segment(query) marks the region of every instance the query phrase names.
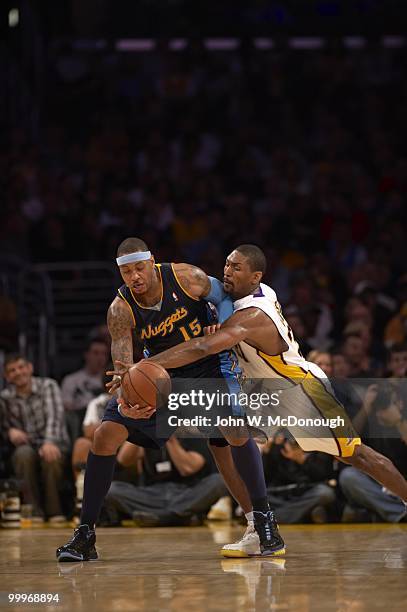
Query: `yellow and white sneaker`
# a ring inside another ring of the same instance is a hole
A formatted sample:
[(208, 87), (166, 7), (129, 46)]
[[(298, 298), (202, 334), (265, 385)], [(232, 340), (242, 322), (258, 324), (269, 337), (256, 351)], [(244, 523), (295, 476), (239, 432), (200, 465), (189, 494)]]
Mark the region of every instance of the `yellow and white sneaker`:
[(261, 555), (259, 536), (255, 530), (254, 524), (250, 521), (242, 538), (238, 541), (234, 543), (224, 545), (221, 551), (221, 555), (225, 557), (233, 558), (248, 557), (254, 555)]

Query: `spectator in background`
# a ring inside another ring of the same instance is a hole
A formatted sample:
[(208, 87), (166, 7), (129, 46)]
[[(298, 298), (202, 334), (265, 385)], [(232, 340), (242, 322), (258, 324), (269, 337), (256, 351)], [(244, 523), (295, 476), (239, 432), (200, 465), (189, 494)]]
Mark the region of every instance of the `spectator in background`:
[(371, 369), (371, 359), (368, 353), (366, 344), (358, 332), (352, 332), (344, 336), (342, 351), (348, 362), (349, 366), (349, 376), (356, 378), (372, 377), (374, 373)]
[[(76, 439), (72, 451), (72, 467), (75, 481), (79, 473), (86, 468), (86, 463), (89, 451), (91, 447), (95, 431), (102, 421), (106, 406), (111, 397), (108, 393), (103, 392), (89, 402), (82, 425), (82, 436)], [(131, 463), (126, 458), (126, 453), (123, 452), (123, 447), (132, 447), (131, 443), (125, 443), (121, 448), (117, 458), (118, 463), (122, 464), (121, 457), (123, 457), (123, 463)], [(104, 385), (112, 379), (104, 374)], [(111, 363), (107, 368), (112, 369)]]
[(334, 350), (332, 354), (332, 361), (333, 369), (331, 382), (336, 396), (343, 405), (348, 416), (353, 420), (360, 408), (361, 403), (360, 396), (355, 385), (349, 380), (350, 366), (346, 356), (340, 351)]
[(109, 353), (108, 347), (102, 339), (96, 338), (90, 340), (84, 355), (84, 367), (76, 372), (68, 375), (63, 379), (61, 387), (64, 406), (66, 413), (68, 429), (72, 444), (82, 434), (82, 424), (89, 402), (104, 391), (103, 382), (103, 378), (108, 361)]
[(333, 329), (333, 324), (332, 315), (328, 306), (321, 301), (314, 283), (310, 278), (304, 277), (293, 284), (293, 290), (290, 303), (290, 307), (296, 306), (301, 314), (307, 333), (306, 341), (309, 346), (313, 348), (319, 348), (326, 349), (331, 345), (330, 335)]
[(329, 379), (333, 375), (333, 366), (332, 357), (330, 353), (325, 351), (312, 350), (307, 356), (307, 360), (312, 362), (319, 366), (324, 372)]
[(354, 294), (361, 300), (364, 305), (368, 307), (371, 313), (373, 322), (372, 329), (372, 333), (376, 336), (382, 337), (384, 327), (395, 312), (396, 306), (396, 301), (392, 298), (377, 289), (376, 284), (368, 280), (362, 280), (354, 287)]
[(285, 523), (298, 523), (311, 520), (316, 523), (323, 523), (327, 521), (329, 508), (335, 503), (335, 490), (328, 483), (333, 477), (333, 458), (327, 454), (316, 452), (307, 453), (302, 450), (288, 432), (283, 432), (276, 435), (273, 440), (260, 447), (263, 453), (263, 462), (268, 490), (268, 497), (271, 507), (275, 508), (278, 522)]
[(82, 425), (83, 435), (79, 437), (75, 440), (72, 452), (72, 466), (75, 481), (78, 474), (86, 468), (86, 463), (89, 451), (91, 447), (95, 431), (100, 424), (105, 411), (106, 406), (111, 397), (108, 393), (101, 393), (89, 402)]
[(346, 324), (350, 323), (359, 322), (365, 323), (370, 329), (372, 325), (373, 319), (370, 309), (364, 304), (360, 298), (352, 296), (348, 301), (345, 307), (345, 318)]
[(142, 456), (143, 466), (144, 486), (136, 486), (130, 483), (115, 481), (112, 484), (105, 500), (104, 511), (113, 523), (117, 523), (121, 518), (134, 518), (140, 526), (150, 527), (155, 526), (190, 525), (196, 518), (206, 514), (211, 506), (221, 497), (226, 495), (227, 491), (220, 475), (213, 472), (213, 463), (206, 442), (202, 439), (187, 438), (180, 440), (173, 435), (161, 450), (143, 449), (131, 444), (133, 454), (128, 453), (126, 460), (122, 461), (123, 465), (135, 464)]
[(396, 344), (389, 350), (387, 367), (388, 371), (388, 376), (392, 378), (405, 378), (407, 374), (407, 344)]
[[(407, 425), (405, 401), (397, 386), (390, 384), (383, 385), (373, 384), (368, 387), (359, 412), (354, 419), (354, 425), (362, 435), (362, 441), (390, 459), (405, 477), (407, 476)], [(387, 522), (398, 522), (406, 518), (407, 512), (406, 504), (367, 475), (352, 467), (346, 467), (340, 472), (339, 481), (342, 490), (348, 502), (342, 517), (343, 522), (369, 521), (378, 519)]]
[(111, 337), (106, 323), (103, 323), (91, 329), (91, 330), (88, 336), (89, 340), (89, 343), (94, 340), (100, 342), (100, 341), (104, 342), (110, 351), (111, 341)]
[(304, 355), (308, 354), (311, 350), (311, 345), (306, 341), (307, 333), (304, 321), (299, 312), (299, 309), (294, 305), (286, 307), (284, 314), (288, 324), (289, 324), (298, 343), (301, 351)]
[(33, 366), (23, 355), (13, 354), (5, 358), (4, 375), (9, 386), (0, 393), (4, 403), (4, 432), (14, 448), (11, 459), (16, 476), (23, 481), (23, 491), (24, 501), (33, 505), (33, 517), (40, 521), (47, 517), (50, 522), (64, 521), (59, 496), (58, 486), (63, 474), (65, 454), (70, 446), (65, 426), (63, 405), (58, 384), (53, 379), (33, 377)]
[(332, 361), (333, 377), (339, 379), (345, 379), (349, 377), (350, 371), (350, 365), (348, 360), (346, 356), (341, 351), (337, 350), (333, 350), (332, 355)]
[(369, 357), (369, 369), (370, 373), (378, 375), (381, 374), (383, 365), (383, 343), (373, 338), (371, 327), (369, 324), (361, 320), (357, 320), (348, 323), (343, 330), (343, 335), (346, 339), (349, 336), (357, 336), (362, 340), (363, 348), (365, 355)]
[(392, 347), (393, 345), (402, 343), (407, 340), (407, 301), (402, 304), (402, 305), (397, 314), (393, 316), (387, 324), (385, 328), (384, 337), (384, 342), (387, 347)]

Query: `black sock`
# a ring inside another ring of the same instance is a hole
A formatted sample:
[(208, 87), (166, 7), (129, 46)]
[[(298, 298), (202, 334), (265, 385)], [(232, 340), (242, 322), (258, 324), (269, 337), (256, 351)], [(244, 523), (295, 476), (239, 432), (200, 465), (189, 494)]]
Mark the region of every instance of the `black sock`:
[(262, 513), (268, 512), (269, 508), (267, 497), (263, 497), (261, 498), (257, 498), (250, 500), (252, 501), (253, 511), (264, 512)]
[(234, 461), (237, 471), (245, 484), (251, 500), (254, 511), (264, 512), (268, 512), (267, 495), (266, 486), (262, 461), (261, 454), (256, 444), (253, 439), (249, 439), (243, 446), (232, 446), (231, 448)]
[(116, 455), (105, 456), (101, 455), (95, 455), (90, 451), (88, 457), (86, 468), (84, 483), (84, 491), (80, 521), (80, 524), (87, 524), (92, 530), (98, 518), (105, 497), (110, 487), (112, 481), (115, 464)]

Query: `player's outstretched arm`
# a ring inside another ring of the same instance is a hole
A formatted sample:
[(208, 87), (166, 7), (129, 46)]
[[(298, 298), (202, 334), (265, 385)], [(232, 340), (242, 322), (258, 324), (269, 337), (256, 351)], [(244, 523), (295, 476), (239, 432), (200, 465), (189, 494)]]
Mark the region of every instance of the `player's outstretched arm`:
[(246, 339), (259, 325), (262, 318), (262, 312), (255, 308), (249, 308), (232, 315), (219, 330), (213, 334), (193, 339), (178, 345), (150, 358), (149, 361), (153, 361), (161, 365), (166, 369), (177, 368), (199, 360), (208, 355), (215, 354), (232, 348), (241, 341)]

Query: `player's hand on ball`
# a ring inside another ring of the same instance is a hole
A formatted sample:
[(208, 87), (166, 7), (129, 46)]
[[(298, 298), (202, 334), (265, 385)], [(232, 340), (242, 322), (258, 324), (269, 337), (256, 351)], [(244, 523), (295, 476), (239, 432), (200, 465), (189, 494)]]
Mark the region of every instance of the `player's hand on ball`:
[(113, 380), (105, 384), (107, 390), (109, 394), (112, 394), (120, 388), (122, 378), (127, 371), (135, 364), (131, 363), (126, 363), (116, 360), (115, 363), (116, 369), (111, 371), (107, 371), (105, 375), (113, 376)]
[(123, 398), (119, 398), (118, 403), (120, 407), (120, 412), (123, 417), (131, 418), (136, 419), (148, 419), (156, 412), (156, 408), (151, 406), (147, 406), (141, 407), (138, 405), (131, 405), (127, 404)]

